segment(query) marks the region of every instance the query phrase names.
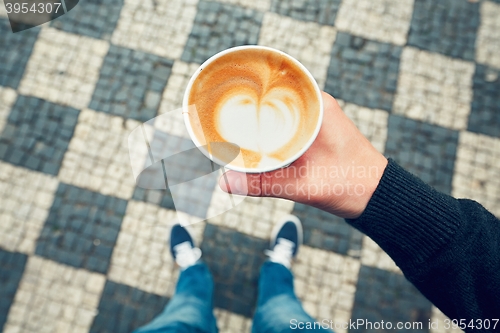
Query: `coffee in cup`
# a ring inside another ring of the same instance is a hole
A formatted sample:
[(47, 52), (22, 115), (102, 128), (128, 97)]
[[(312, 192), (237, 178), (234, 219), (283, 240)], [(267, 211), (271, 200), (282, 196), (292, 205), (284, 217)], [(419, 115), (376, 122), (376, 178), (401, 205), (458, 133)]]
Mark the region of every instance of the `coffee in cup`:
[[(222, 164), (233, 170), (245, 172), (264, 172), (284, 167), (300, 157), (310, 146), (319, 132), (323, 115), (323, 106), (320, 90), (315, 80), (305, 67), (292, 57), (282, 52), (271, 48), (258, 46), (245, 46), (229, 49), (217, 54), (202, 64), (190, 81), (183, 100), (184, 119), (190, 136), (203, 153), (217, 163)], [(227, 149), (210, 149), (210, 142), (228, 142), (234, 145), (222, 145)], [(235, 154), (234, 149), (239, 149), (240, 158), (234, 159)]]

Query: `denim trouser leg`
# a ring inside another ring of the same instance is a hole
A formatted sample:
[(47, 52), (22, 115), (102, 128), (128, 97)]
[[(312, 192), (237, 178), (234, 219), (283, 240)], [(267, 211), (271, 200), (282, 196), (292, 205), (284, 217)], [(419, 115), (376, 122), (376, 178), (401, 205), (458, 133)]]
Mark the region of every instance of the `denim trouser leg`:
[(305, 312), (295, 294), (293, 288), (293, 276), (289, 269), (280, 264), (269, 262), (265, 262), (260, 271), (258, 302), (254, 318), (252, 330), (253, 333), (283, 333), (306, 332), (317, 331), (332, 332), (326, 329), (301, 329), (299, 323), (312, 323), (316, 321)]
[(162, 332), (183, 333), (216, 333), (218, 332), (214, 315), (213, 314), (213, 282), (212, 277), (206, 265), (202, 263), (197, 263), (181, 272), (177, 285), (175, 294), (165, 308), (163, 312), (156, 317), (148, 324), (136, 330), (134, 333), (158, 333)]

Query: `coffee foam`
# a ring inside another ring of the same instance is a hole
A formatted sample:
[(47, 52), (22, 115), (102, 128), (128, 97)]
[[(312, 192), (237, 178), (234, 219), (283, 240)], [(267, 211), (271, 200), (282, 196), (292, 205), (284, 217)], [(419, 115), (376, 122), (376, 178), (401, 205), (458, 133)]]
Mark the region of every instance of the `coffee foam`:
[[(289, 58), (277, 52), (260, 49), (246, 49), (227, 54), (213, 61), (203, 69), (193, 83), (188, 100), (189, 106), (194, 104), (200, 124), (192, 124), (195, 118), (190, 116), (191, 125), (199, 142), (230, 142), (240, 146), (244, 165), (234, 165), (247, 168), (262, 168), (277, 165), (299, 152), (307, 143), (315, 131), (320, 111), (320, 106), (316, 93), (315, 87), (307, 75)], [(214, 156), (227, 162), (223, 152), (219, 151)]]

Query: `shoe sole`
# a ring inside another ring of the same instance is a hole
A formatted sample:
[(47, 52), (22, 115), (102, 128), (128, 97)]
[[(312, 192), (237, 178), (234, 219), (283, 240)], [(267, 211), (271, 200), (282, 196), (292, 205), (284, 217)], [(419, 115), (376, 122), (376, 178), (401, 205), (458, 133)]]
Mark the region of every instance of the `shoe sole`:
[(271, 249), (276, 241), (276, 237), (278, 233), (286, 222), (292, 222), (296, 225), (298, 234), (298, 239), (297, 254), (298, 254), (300, 247), (303, 243), (303, 230), (302, 225), (300, 220), (297, 216), (289, 214), (280, 219), (277, 223), (273, 228), (271, 232), (270, 247)]

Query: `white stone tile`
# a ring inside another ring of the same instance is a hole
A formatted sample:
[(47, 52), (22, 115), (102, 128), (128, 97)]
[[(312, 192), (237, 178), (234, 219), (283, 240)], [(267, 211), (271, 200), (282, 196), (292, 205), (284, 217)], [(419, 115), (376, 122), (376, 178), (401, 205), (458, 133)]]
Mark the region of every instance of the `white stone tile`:
[[(191, 140), (186, 128), (183, 117), (183, 111), (181, 107), (180, 108), (167, 110), (165, 107), (165, 112), (152, 119), (148, 121), (148, 125), (151, 125), (151, 129), (153, 129), (154, 133), (158, 133), (162, 134), (166, 133)], [(168, 102), (162, 102), (162, 104), (171, 104)]]
[(476, 200), (498, 217), (500, 217), (500, 139), (491, 137), (484, 135), (464, 131), (460, 133), (456, 159), (452, 184), (452, 196), (459, 198), (466, 198)]
[(456, 327), (447, 316), (442, 313), (439, 309), (434, 306), (432, 308), (431, 322), (429, 331), (432, 333), (455, 333), (464, 332), (460, 328)]
[(243, 316), (221, 309), (215, 307), (214, 314), (216, 318), (219, 331), (219, 333), (236, 333), (234, 332), (243, 333), (251, 333), (252, 320)]
[(472, 78), (475, 68), (474, 63), (448, 57), (438, 54), (420, 50), (410, 47), (405, 47), (402, 53), (397, 91), (394, 101), (393, 112), (411, 118), (454, 129), (466, 129), (473, 94), (472, 87)]
[(361, 263), (366, 266), (374, 267), (385, 270), (397, 273), (402, 274), (401, 270), (399, 268), (386, 252), (381, 249), (372, 239), (367, 236), (363, 236), (363, 241), (361, 253)]
[[(112, 256), (108, 276), (111, 280), (134, 287), (154, 294), (169, 296), (173, 295), (178, 276), (178, 270), (171, 256), (168, 244), (170, 229), (176, 218), (176, 212), (147, 203), (135, 201), (129, 201), (127, 208)], [(197, 223), (188, 227), (197, 245), (201, 244), (205, 223)]]
[[(211, 203), (207, 213), (209, 224), (231, 228), (245, 234), (256, 237), (265, 239), (269, 238), (273, 227), (284, 216), (291, 213), (293, 209), (294, 202), (282, 199), (253, 197), (246, 197), (235, 195), (230, 195), (222, 191), (217, 184), (212, 196)], [(233, 207), (229, 209), (230, 203), (234, 203)], [(217, 215), (220, 211), (225, 211), (224, 213)]]
[(154, 127), (166, 133), (182, 137), (189, 138), (189, 134), (186, 130), (182, 114), (182, 104), (185, 90), (191, 77), (199, 66), (199, 64), (193, 63), (188, 63), (177, 60), (172, 67), (172, 71), (162, 96), (162, 100), (159, 108), (158, 115), (155, 119), (154, 123)]
[(371, 109), (342, 101), (337, 99), (337, 101), (345, 113), (355, 124), (361, 132), (373, 145), (379, 152), (384, 153), (387, 135), (388, 112), (376, 109)]
[(476, 46), (476, 61), (479, 63), (491, 66), (500, 69), (500, 20), (498, 19), (500, 16), (500, 4), (494, 3), (490, 1), (484, 1), (481, 3), (480, 14), (480, 26), (477, 33)]
[(8, 163), (0, 162), (0, 195), (1, 193), (0, 218), (0, 247), (4, 248), (10, 251), (16, 251), (28, 254), (34, 253), (36, 241), (47, 217), (58, 185), (57, 179), (51, 176), (19, 167), (14, 166)]
[(68, 150), (65, 154), (58, 177), (63, 182), (124, 199), (130, 199), (136, 184), (132, 173), (128, 148), (128, 137), (132, 130), (141, 124), (137, 121), (129, 120), (84, 108), (80, 113), (74, 134), (69, 144)]
[(26, 95), (32, 95), (49, 101), (79, 109), (85, 108), (90, 101), (98, 79), (103, 60), (109, 48), (109, 43), (105, 41), (68, 33), (47, 27), (41, 30), (32, 52), (19, 87), (19, 93)]
[(134, 180), (138, 178), (142, 171), (153, 164), (154, 160), (151, 159), (149, 151), (151, 147), (147, 144), (151, 142), (155, 134), (154, 121), (156, 120), (151, 120), (131, 130), (128, 137), (128, 145), (131, 167)]
[(218, 2), (226, 3), (240, 6), (248, 8), (256, 9), (264, 12), (270, 10), (271, 0), (219, 0)]
[[(340, 255), (335, 253), (306, 246), (301, 246), (295, 262), (292, 265), (292, 269), (295, 279), (295, 291), (298, 297), (302, 302), (304, 309), (314, 318), (318, 320), (327, 319), (340, 323), (349, 321), (351, 314), (354, 301), (357, 280), (360, 267), (360, 261), (350, 257)], [(348, 331), (337, 328), (336, 332), (342, 333)]]
[(30, 256), (28, 260), (24, 273), (16, 293), (14, 301), (10, 309), (3, 332), (60, 332), (64, 328), (72, 328), (72, 332), (88, 332), (97, 313), (97, 308), (105, 282), (105, 276), (84, 270), (67, 266), (36, 256)]
[(187, 63), (177, 59), (173, 64), (171, 73), (163, 94), (158, 114), (162, 114), (182, 107), (183, 98), (187, 86), (190, 79), (200, 65), (196, 63)]
[[(13, 89), (8, 87), (4, 87), (0, 86), (0, 131), (1, 133), (6, 123), (8, 117), (10, 113), (11, 109), (17, 98), (17, 92)], [(2, 5), (0, 3), (0, 8)]]
[(275, 48), (289, 54), (301, 62), (311, 73), (318, 83), (319, 87), (323, 88), (326, 81), (328, 65), (329, 67), (331, 49), (336, 37), (336, 32), (335, 28), (328, 26), (324, 26), (311, 22), (306, 22), (300, 21), (273, 13), (269, 12), (264, 15), (258, 44)]
[(112, 43), (118, 45), (147, 52), (172, 59), (178, 59), (182, 54), (186, 42), (192, 27), (196, 12), (196, 8), (198, 0), (174, 0), (170, 1), (138, 0), (126, 0), (122, 9), (120, 17), (112, 37)]
[(344, 31), (348, 33), (366, 38), (399, 45), (405, 45), (412, 17), (414, 0), (400, 0), (396, 1), (390, 0), (342, 0), (336, 19), (335, 25), (339, 31)]

